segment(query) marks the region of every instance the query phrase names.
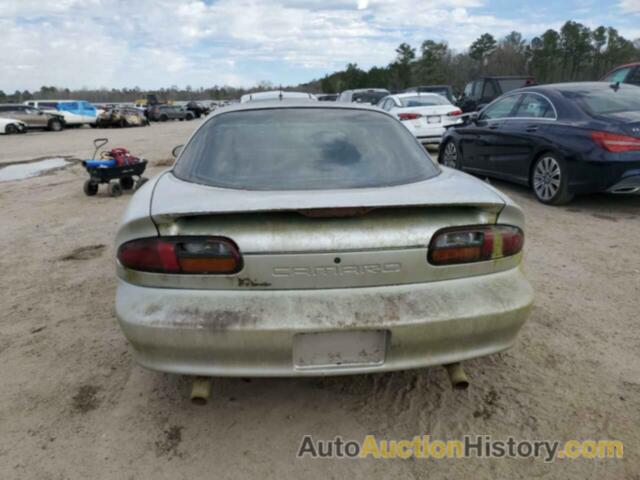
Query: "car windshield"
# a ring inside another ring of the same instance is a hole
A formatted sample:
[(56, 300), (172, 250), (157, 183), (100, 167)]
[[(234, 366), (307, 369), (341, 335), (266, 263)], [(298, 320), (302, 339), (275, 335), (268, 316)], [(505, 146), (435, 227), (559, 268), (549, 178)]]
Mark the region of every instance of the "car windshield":
[(583, 110), (592, 115), (598, 115), (627, 112), (632, 111), (640, 112), (640, 87), (628, 85), (622, 85), (616, 90), (613, 88), (586, 90), (571, 91), (563, 92), (564, 96), (575, 100)]
[(364, 103), (369, 103), (374, 105), (378, 103), (378, 101), (389, 94), (389, 92), (383, 91), (377, 92), (379, 91), (372, 91), (370, 92), (357, 92), (353, 93), (352, 100), (353, 102)]
[(516, 79), (498, 79), (498, 82), (501, 88), (503, 94), (513, 90), (532, 84), (531, 80), (528, 78), (520, 78)]
[(422, 107), (429, 106), (450, 105), (450, 103), (447, 99), (440, 95), (435, 94), (431, 95), (428, 94), (424, 95), (418, 95), (410, 97), (403, 97), (399, 99), (403, 107)]
[(421, 181), (437, 175), (439, 170), (405, 127), (384, 113), (351, 109), (277, 108), (225, 113), (211, 119), (194, 136), (184, 149), (174, 170), (174, 174), (183, 180), (225, 188), (264, 190), (343, 189), (387, 186)]

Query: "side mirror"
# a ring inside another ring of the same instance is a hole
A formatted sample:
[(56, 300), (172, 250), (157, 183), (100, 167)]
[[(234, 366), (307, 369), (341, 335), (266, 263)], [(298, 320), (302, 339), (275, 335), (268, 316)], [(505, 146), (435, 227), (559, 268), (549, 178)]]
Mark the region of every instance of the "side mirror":
[(172, 151), (172, 154), (174, 158), (177, 158), (181, 152), (184, 146), (185, 145), (179, 145), (175, 147), (174, 147)]
[(479, 112), (476, 111), (469, 114), (468, 118), (470, 123), (476, 123), (479, 119)]

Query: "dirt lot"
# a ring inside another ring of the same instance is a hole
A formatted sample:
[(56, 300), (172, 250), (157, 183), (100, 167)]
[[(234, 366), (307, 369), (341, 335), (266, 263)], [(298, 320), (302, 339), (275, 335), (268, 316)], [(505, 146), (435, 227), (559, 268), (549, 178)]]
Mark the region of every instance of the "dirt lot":
[[(0, 478), (5, 479), (85, 479), (274, 478), (453, 478), (640, 479), (640, 332), (638, 321), (640, 290), (640, 198), (597, 196), (580, 198), (568, 207), (552, 208), (539, 205), (527, 190), (497, 183), (523, 206), (527, 215), (526, 271), (537, 293), (535, 309), (515, 348), (505, 353), (466, 364), (473, 385), (465, 392), (452, 392), (443, 368), (389, 374), (323, 379), (225, 379), (215, 381), (212, 401), (205, 407), (192, 406), (187, 400), (189, 382), (184, 378), (146, 371), (135, 364), (114, 319), (114, 275), (112, 239), (120, 215), (130, 196), (86, 198), (81, 190), (86, 173), (77, 165), (36, 178), (0, 184), (0, 365)], [(495, 439), (620, 439), (625, 443), (624, 460), (560, 460), (550, 465), (538, 460), (295, 460), (302, 436), (309, 433), (317, 439), (348, 438), (361, 439), (369, 432), (388, 439), (420, 435), (456, 439), (467, 433), (490, 435)], [(59, 155), (87, 157), (92, 137), (106, 136), (155, 162), (166, 160), (173, 145), (183, 142), (197, 123), (177, 122), (144, 128), (115, 131), (76, 130), (0, 138), (0, 163)]]

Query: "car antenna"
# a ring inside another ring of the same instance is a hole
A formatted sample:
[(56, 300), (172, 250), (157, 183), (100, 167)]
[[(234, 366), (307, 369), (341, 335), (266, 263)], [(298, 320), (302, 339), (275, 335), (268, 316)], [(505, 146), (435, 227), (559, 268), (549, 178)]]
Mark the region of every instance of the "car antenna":
[(610, 89), (611, 87), (616, 93), (620, 88), (620, 81), (618, 81), (610, 85)]

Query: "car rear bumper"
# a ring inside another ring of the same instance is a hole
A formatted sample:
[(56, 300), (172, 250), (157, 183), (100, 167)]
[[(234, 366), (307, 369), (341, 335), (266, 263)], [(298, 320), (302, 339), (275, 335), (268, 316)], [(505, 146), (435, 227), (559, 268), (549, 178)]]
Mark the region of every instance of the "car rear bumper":
[(640, 194), (640, 169), (634, 174), (630, 175), (623, 178), (608, 189), (607, 192), (611, 193), (620, 194)]
[(619, 160), (607, 161), (600, 160), (598, 161), (576, 162), (570, 166), (569, 177), (569, 190), (573, 193), (581, 194), (586, 193), (605, 192), (610, 193), (629, 194), (638, 193), (640, 185), (640, 159), (635, 151), (634, 153), (635, 158), (623, 161)]
[(446, 130), (443, 126), (437, 125), (439, 126), (429, 127), (424, 126), (416, 127), (408, 124), (408, 128), (412, 133), (420, 142), (424, 144), (429, 143), (440, 143), (444, 134)]
[(438, 144), (442, 142), (442, 135), (438, 135), (440, 136), (417, 136), (416, 138), (423, 144)]
[[(165, 372), (210, 376), (305, 376), (350, 374), (407, 369), (452, 363), (502, 351), (512, 345), (532, 306), (533, 293), (520, 268), (494, 274), (429, 283), (384, 287), (314, 290), (240, 291), (163, 289), (137, 286), (118, 279), (116, 310), (120, 326), (133, 347), (137, 361), (144, 367)], [(294, 358), (294, 346), (301, 333), (384, 331), (386, 336), (384, 361), (375, 364), (303, 367)]]

